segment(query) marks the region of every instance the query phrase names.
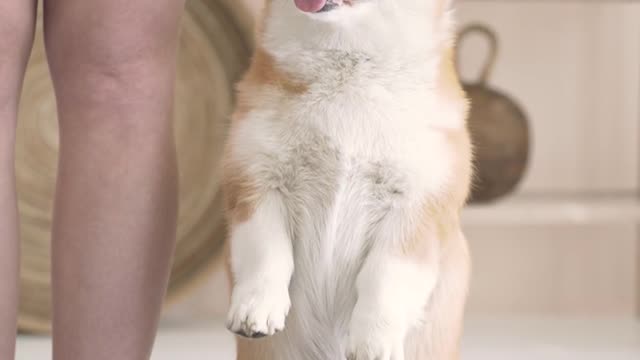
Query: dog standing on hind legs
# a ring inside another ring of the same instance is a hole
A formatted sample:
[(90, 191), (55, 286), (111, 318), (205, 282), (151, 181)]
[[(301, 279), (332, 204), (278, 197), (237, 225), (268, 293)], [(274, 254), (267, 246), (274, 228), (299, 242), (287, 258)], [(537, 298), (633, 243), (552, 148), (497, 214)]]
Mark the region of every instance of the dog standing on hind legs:
[(459, 214), (467, 198), (471, 175), (471, 147), (466, 122), (468, 105), (453, 68), (452, 0), (267, 0), (258, 35), (257, 47), (251, 67), (238, 88), (238, 102), (225, 152), (224, 188), (229, 226), (230, 271), (233, 287), (227, 325), (238, 336), (238, 360), (457, 360), (470, 265), (466, 241), (460, 229)]

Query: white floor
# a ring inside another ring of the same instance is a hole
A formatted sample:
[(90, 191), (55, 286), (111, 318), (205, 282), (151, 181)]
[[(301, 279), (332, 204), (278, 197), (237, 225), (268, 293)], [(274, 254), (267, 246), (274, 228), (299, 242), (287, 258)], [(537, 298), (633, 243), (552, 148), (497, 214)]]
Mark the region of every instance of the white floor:
[[(463, 344), (463, 360), (636, 360), (640, 359), (640, 322), (628, 320), (570, 320), (548, 319), (488, 320), (469, 320)], [(201, 360), (205, 359), (232, 360), (234, 354), (232, 337), (219, 325), (207, 326), (171, 326), (165, 325), (160, 332), (152, 360)], [(21, 336), (18, 341), (18, 360), (42, 360), (50, 358), (50, 340), (46, 338)]]

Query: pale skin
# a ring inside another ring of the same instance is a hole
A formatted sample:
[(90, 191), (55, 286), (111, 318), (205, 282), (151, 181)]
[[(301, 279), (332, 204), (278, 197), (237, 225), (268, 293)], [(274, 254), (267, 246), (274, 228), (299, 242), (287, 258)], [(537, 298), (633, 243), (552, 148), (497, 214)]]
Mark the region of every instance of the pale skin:
[[(176, 230), (177, 202), (177, 172), (171, 120), (178, 28), (185, 0), (44, 0), (45, 41), (57, 100), (61, 143), (52, 239), (53, 285), (53, 358), (57, 360), (137, 360), (149, 358), (167, 283)], [(14, 359), (17, 308), (18, 248), (17, 216), (13, 162), (17, 108), (22, 80), (33, 37), (36, 0), (1, 0), (0, 5), (0, 223), (0, 354), (0, 359)]]

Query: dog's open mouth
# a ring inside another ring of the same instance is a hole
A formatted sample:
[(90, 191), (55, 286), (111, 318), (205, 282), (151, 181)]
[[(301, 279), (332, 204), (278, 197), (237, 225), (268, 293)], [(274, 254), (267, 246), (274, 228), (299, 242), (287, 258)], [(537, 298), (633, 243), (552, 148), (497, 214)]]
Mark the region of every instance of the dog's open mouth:
[(335, 9), (343, 5), (348, 5), (352, 2), (349, 0), (294, 0), (296, 5), (301, 11), (311, 13), (316, 13), (327, 12)]

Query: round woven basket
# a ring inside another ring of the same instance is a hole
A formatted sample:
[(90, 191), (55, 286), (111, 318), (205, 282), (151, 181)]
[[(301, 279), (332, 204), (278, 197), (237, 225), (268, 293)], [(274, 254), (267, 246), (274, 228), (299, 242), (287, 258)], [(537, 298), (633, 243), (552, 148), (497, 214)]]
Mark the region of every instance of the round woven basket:
[[(248, 65), (252, 44), (252, 18), (240, 0), (189, 0), (181, 34), (176, 95), (175, 130), (179, 164), (180, 188), (180, 203), (177, 248), (168, 293), (168, 302), (180, 295), (201, 275), (219, 259), (223, 249), (224, 231), (221, 208), (220, 185), (220, 159), (230, 113), (233, 106), (233, 87)], [(49, 76), (42, 40), (42, 28), (39, 22), (38, 34), (26, 76), (18, 125), (16, 165), (21, 221), (20, 228), (22, 239), (21, 300), (19, 312), (19, 329), (24, 332), (47, 332), (50, 328), (50, 232), (58, 147), (58, 134), (54, 95)]]

